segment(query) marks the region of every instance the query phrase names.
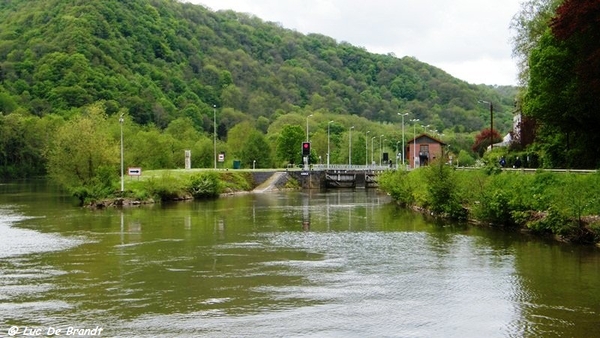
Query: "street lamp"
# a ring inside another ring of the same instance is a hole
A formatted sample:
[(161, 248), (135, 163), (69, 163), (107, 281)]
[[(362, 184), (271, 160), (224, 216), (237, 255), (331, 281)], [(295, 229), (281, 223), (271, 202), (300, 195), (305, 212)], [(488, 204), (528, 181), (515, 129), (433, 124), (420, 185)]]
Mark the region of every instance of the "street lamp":
[(368, 135), (370, 132), (371, 131), (366, 131), (365, 136), (365, 168), (368, 167)]
[(333, 120), (332, 120), (328, 122), (328, 134), (327, 145), (328, 143), (327, 152), (327, 169), (329, 169), (330, 159), (330, 124), (334, 122)]
[(414, 136), (413, 143), (413, 169), (415, 168), (416, 160), (416, 124), (421, 120), (417, 119), (412, 119), (409, 121), (413, 122), (413, 132)]
[(354, 126), (351, 126), (349, 130), (349, 164), (351, 167), (352, 163), (352, 140), (351, 135), (352, 137), (352, 131), (354, 128)]
[(400, 141), (397, 141), (396, 144), (396, 169), (398, 169), (398, 159), (399, 149), (399, 145)]
[(311, 117), (314, 115), (312, 114), (311, 114), (306, 117), (306, 142), (309, 142), (309, 128), (308, 123), (309, 117)]
[(375, 162), (374, 161), (374, 139), (378, 136), (373, 136), (372, 139), (371, 146), (372, 144), (371, 149), (371, 163)]
[(406, 113), (402, 114), (398, 113), (398, 115), (401, 115), (402, 119), (402, 150), (401, 154), (402, 158), (402, 164), (404, 168), (404, 159), (405, 141), (404, 121), (404, 117), (408, 115), (410, 113)]
[(124, 155), (123, 148), (123, 123), (124, 121), (123, 114), (121, 114), (119, 119), (120, 127), (120, 156), (121, 182), (121, 195), (123, 194), (124, 190), (124, 158), (123, 153)]
[(217, 163), (216, 144), (216, 105), (213, 105), (213, 144), (214, 152), (213, 156), (214, 162), (214, 168), (216, 171), (217, 167)]
[(489, 104), (490, 110), (490, 150), (493, 150), (493, 103), (491, 102), (480, 100), (477, 102), (482, 103)]
[(380, 135), (380, 167), (382, 164), (383, 152), (383, 148), (382, 137), (385, 135), (381, 134), (383, 135)]

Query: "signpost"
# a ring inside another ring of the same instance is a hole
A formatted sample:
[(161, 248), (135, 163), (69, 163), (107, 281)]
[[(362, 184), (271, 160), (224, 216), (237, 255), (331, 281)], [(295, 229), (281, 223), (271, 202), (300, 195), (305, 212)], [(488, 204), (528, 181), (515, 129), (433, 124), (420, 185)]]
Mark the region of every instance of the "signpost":
[(128, 175), (131, 176), (141, 176), (142, 174), (142, 169), (139, 167), (129, 167), (128, 170)]
[(191, 170), (191, 150), (185, 150), (185, 169), (189, 170), (190, 168)]

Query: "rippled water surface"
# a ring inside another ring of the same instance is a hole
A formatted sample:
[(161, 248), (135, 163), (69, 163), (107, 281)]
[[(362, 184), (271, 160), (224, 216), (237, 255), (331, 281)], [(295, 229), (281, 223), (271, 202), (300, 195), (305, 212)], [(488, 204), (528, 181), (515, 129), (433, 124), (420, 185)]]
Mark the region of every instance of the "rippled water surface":
[(456, 337), (600, 337), (600, 249), (563, 245), (527, 237), (521, 234), (435, 223), (394, 206), (387, 197), (372, 191), (289, 192), (233, 196), (214, 201), (186, 202), (137, 208), (94, 211), (77, 208), (71, 201), (43, 184), (0, 184), (0, 336), (6, 336), (12, 326), (20, 329), (16, 336), (22, 336), (22, 328), (101, 328), (104, 337)]

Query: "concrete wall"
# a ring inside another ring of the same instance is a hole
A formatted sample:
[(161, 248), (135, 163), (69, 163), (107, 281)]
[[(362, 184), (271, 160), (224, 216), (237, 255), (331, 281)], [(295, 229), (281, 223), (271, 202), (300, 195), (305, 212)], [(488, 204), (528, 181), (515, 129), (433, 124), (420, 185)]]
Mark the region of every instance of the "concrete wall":
[(297, 180), (302, 188), (303, 189), (325, 189), (325, 171), (288, 171), (289, 175)]

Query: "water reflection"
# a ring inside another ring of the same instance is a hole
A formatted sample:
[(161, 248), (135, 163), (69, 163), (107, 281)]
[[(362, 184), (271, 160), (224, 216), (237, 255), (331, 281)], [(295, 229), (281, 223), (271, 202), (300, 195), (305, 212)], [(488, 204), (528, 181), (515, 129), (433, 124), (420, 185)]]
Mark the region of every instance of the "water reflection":
[[(20, 219), (13, 221), (37, 235), (50, 230), (50, 237), (63, 239), (86, 238), (77, 244), (50, 251), (25, 253), (0, 260), (0, 319), (13, 325), (103, 325), (107, 336), (393, 336), (412, 337), (435, 336), (453, 337), (474, 336), (589, 336), (598, 320), (600, 265), (597, 250), (587, 252), (527, 239), (516, 234), (446, 224), (434, 225), (422, 217), (389, 204), (389, 198), (372, 191), (292, 192), (238, 196), (211, 201), (157, 205), (148, 208), (112, 209), (99, 212), (66, 207), (48, 213), (44, 218)], [(36, 209), (33, 204), (24, 209)]]

